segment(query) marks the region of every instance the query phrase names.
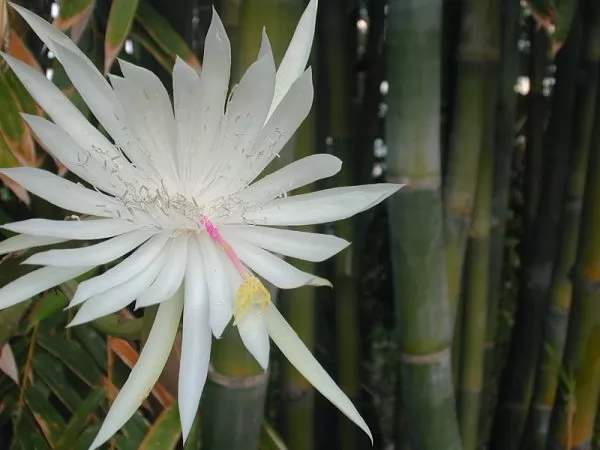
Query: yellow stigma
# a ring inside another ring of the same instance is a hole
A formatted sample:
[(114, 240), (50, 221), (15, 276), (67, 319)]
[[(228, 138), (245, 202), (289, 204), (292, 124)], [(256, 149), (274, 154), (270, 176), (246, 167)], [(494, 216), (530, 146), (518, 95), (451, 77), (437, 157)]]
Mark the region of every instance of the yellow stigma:
[(234, 325), (237, 325), (243, 317), (253, 305), (258, 306), (262, 312), (271, 302), (271, 297), (269, 292), (261, 282), (259, 279), (253, 276), (248, 276), (243, 279), (242, 284), (237, 291), (233, 314), (234, 314)]

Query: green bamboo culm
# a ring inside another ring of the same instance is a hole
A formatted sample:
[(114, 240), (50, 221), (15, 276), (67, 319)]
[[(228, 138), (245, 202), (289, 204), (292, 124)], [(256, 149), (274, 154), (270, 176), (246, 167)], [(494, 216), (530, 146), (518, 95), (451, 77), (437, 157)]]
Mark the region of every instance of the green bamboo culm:
[(600, 220), (600, 108), (597, 100), (594, 129), (588, 165), (576, 262), (573, 271), (573, 293), (563, 365), (560, 374), (560, 381), (549, 430), (547, 450), (583, 449), (591, 447), (600, 389), (600, 308), (600, 292), (597, 287), (600, 280), (600, 236), (598, 230)]
[[(499, 0), (468, 0), (463, 3), (461, 37), (457, 53), (458, 63), (458, 73), (455, 104), (446, 172), (444, 176), (443, 203), (445, 254), (451, 324), (461, 321), (457, 315), (464, 262), (474, 202), (481, 147), (485, 125), (486, 91), (489, 76), (495, 69), (498, 58), (498, 39), (500, 8)], [(455, 344), (453, 357), (456, 370), (460, 359), (459, 346)]]
[[(354, 157), (351, 151), (353, 140), (350, 123), (352, 114), (351, 89), (352, 77), (352, 68), (349, 60), (352, 49), (348, 42), (348, 34), (357, 30), (348, 30), (347, 4), (346, 0), (328, 0), (320, 3), (321, 13), (319, 21), (321, 39), (319, 47), (322, 64), (321, 68), (326, 74), (328, 103), (327, 139), (330, 150), (344, 162), (340, 171), (335, 178), (336, 185), (341, 186), (359, 184), (355, 179)], [(356, 269), (357, 258), (355, 249), (353, 244), (335, 257), (333, 283), (334, 287), (337, 378), (337, 382), (348, 397), (359, 407), (360, 390), (359, 369), (360, 347), (359, 297)], [(338, 429), (338, 444), (340, 448), (351, 450), (361, 448), (361, 444), (366, 438), (356, 426), (344, 418), (340, 419)], [(352, 218), (335, 223), (335, 235), (355, 243), (355, 222)]]
[(478, 172), (478, 179), (471, 227), (464, 272), (460, 345), (461, 349), (460, 369), (457, 390), (457, 406), (459, 426), (464, 450), (475, 450), (478, 445), (484, 376), (484, 368), (486, 329), (488, 321), (488, 299), (490, 295), (490, 240), (492, 217), (492, 198), (494, 179), (494, 134), (496, 103), (498, 96), (498, 89), (495, 75), (491, 72), (488, 79), (488, 91), (486, 106), (485, 126)]
[[(263, 371), (243, 345), (236, 329), (230, 324), (224, 333), (222, 338), (214, 342), (210, 368), (202, 406), (202, 448), (210, 450), (243, 450), (251, 448), (258, 448), (268, 382), (268, 375)], [(254, 0), (250, 2), (243, 2), (239, 14), (240, 21), (236, 30), (236, 46), (232, 50), (232, 84), (239, 82), (244, 71), (257, 57), (260, 45), (262, 28), (266, 26), (276, 63), (280, 62), (288, 45), (303, 8), (301, 2), (290, 0)], [(282, 157), (277, 159), (268, 170), (271, 171), (293, 158), (294, 138), (281, 152)]]
[(483, 400), (480, 424), (480, 443), (486, 446), (489, 436), (492, 415), (488, 412), (494, 409), (497, 386), (497, 381), (495, 376), (497, 356), (495, 350), (499, 318), (499, 309), (503, 284), (502, 276), (504, 263), (506, 225), (509, 214), (509, 200), (511, 184), (511, 173), (516, 137), (517, 95), (514, 86), (520, 67), (520, 58), (518, 47), (521, 5), (519, 0), (502, 1), (501, 49), (498, 76), (498, 92), (497, 107), (495, 119), (494, 170), (492, 201), (492, 224), (490, 240), (489, 287), (485, 346)]
[(576, 16), (565, 46), (557, 54), (556, 62), (557, 66), (556, 85), (552, 100), (552, 112), (545, 136), (546, 152), (542, 184), (544, 195), (540, 197), (537, 214), (530, 239), (524, 246), (523, 269), (523, 281), (519, 294), (517, 310), (506, 365), (501, 378), (499, 401), (495, 414), (491, 438), (491, 448), (495, 450), (512, 450), (520, 447), (524, 429), (533, 394), (535, 376), (543, 330), (543, 326), (553, 267), (559, 240), (561, 209), (555, 205), (562, 205), (569, 167), (572, 143), (572, 130), (581, 36), (580, 18)]
[(600, 3), (593, 0), (587, 0), (582, 15), (584, 23), (582, 51), (574, 121), (575, 129), (573, 140), (574, 153), (564, 202), (559, 246), (551, 282), (547, 311), (545, 316), (544, 337), (540, 350), (540, 360), (538, 364), (534, 394), (521, 449), (545, 450), (552, 406), (555, 402), (555, 396), (560, 377), (560, 367), (566, 339), (569, 314), (572, 297), (571, 269), (575, 261), (578, 240), (588, 158), (592, 135), (597, 100), (600, 57)]
[[(394, 0), (389, 3), (388, 41), (389, 47), (389, 110), (387, 132), (387, 141), (390, 149), (388, 180), (408, 185), (389, 201), (391, 253), (393, 263), (396, 328), (398, 335), (398, 372), (403, 390), (398, 394), (407, 424), (408, 439), (416, 450), (460, 450), (461, 446), (456, 417), (451, 367), (450, 348), (452, 331), (450, 313), (446, 296), (440, 173), (440, 92), (442, 1)], [(397, 448), (404, 448), (407, 436), (398, 435)], [(403, 424), (397, 424), (400, 430)]]

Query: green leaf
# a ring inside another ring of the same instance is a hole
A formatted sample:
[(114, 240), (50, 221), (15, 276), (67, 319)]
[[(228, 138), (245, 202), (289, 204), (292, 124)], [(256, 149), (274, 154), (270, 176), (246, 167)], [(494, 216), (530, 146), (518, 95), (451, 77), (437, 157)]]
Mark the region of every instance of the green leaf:
[(27, 310), (31, 302), (29, 301), (25, 301), (8, 308), (0, 310), (0, 348), (6, 344), (11, 337), (16, 333), (21, 319)]
[[(89, 394), (87, 398), (83, 401), (75, 412), (65, 428), (63, 433), (57, 442), (56, 448), (72, 448), (73, 444), (79, 440), (82, 440), (80, 436), (84, 430), (89, 421), (95, 419), (96, 417), (94, 413), (105, 397), (105, 391), (102, 389), (96, 389)], [(85, 442), (88, 447), (95, 436), (89, 436), (89, 442)]]
[(27, 328), (28, 332), (35, 326), (39, 324), (43, 321), (56, 314), (61, 313), (68, 304), (68, 300), (62, 292), (58, 291), (51, 291), (37, 301), (33, 310), (29, 317)]
[(96, 0), (62, 0), (60, 3), (60, 10), (59, 17), (53, 24), (63, 30), (71, 27), (76, 23), (85, 18), (89, 14), (91, 9), (93, 9)]
[(183, 40), (171, 26), (155, 9), (145, 2), (140, 2), (138, 9), (137, 20), (153, 41), (174, 60), (177, 55), (192, 67), (199, 70), (201, 66), (196, 56)]
[(104, 51), (104, 73), (108, 73), (112, 64), (120, 52), (132, 26), (138, 6), (139, 0), (113, 0), (109, 15), (105, 38)]
[(178, 411), (177, 404), (173, 403), (170, 407), (164, 410), (152, 426), (139, 448), (141, 450), (167, 450), (177, 448), (181, 435), (181, 428)]
[(19, 444), (20, 449), (25, 450), (50, 450), (50, 447), (37, 426), (33, 417), (29, 411), (23, 411), (21, 418), (16, 427), (16, 435), (15, 437)]
[(133, 41), (140, 45), (155, 58), (158, 63), (169, 72), (172, 70), (175, 59), (169, 55), (160, 48), (141, 27), (134, 26), (131, 33), (131, 37)]
[(50, 402), (44, 393), (45, 387), (38, 382), (25, 390), (25, 399), (26, 403), (33, 415), (37, 424), (46, 438), (51, 443), (55, 443), (59, 438), (65, 426), (65, 424), (61, 416)]
[(117, 314), (112, 314), (98, 319), (92, 322), (92, 325), (100, 332), (110, 336), (128, 340), (140, 340), (143, 322), (142, 318), (128, 319), (123, 319)]
[(61, 361), (43, 349), (39, 348), (35, 352), (33, 363), (34, 370), (36, 374), (48, 387), (54, 394), (67, 408), (70, 412), (74, 412), (79, 408), (82, 401), (82, 397), (67, 379), (65, 372), (65, 366)]

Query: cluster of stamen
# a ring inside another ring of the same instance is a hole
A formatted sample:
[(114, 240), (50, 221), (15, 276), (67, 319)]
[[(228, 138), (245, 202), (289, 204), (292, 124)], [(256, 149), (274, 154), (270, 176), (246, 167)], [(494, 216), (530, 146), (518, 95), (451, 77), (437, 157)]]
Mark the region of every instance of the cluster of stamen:
[(257, 277), (251, 274), (241, 261), (229, 243), (225, 241), (221, 234), (211, 221), (204, 216), (200, 216), (199, 222), (205, 229), (208, 235), (226, 254), (242, 278), (242, 283), (237, 292), (233, 310), (234, 320), (234, 325), (238, 324), (247, 312), (255, 306), (261, 311), (268, 307), (271, 302), (271, 297), (269, 292)]

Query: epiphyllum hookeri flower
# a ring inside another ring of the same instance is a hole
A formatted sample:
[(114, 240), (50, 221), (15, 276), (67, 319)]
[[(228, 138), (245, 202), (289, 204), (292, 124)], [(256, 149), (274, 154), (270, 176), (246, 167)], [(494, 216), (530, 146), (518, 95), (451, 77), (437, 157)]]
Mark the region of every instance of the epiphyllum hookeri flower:
[(70, 305), (81, 305), (72, 324), (80, 324), (117, 311), (134, 301), (138, 307), (160, 304), (154, 325), (136, 366), (118, 395), (91, 448), (98, 447), (122, 427), (142, 402), (164, 367), (183, 314), (183, 343), (179, 383), (179, 405), (184, 438), (188, 435), (206, 380), (212, 335), (219, 337), (232, 317), (245, 346), (263, 368), (268, 366), (270, 337), (297, 369), (348, 417), (371, 436), (368, 428), (354, 406), (326, 373), (272, 303), (268, 292), (254, 274), (281, 288), (328, 284), (325, 280), (298, 270), (272, 253), (313, 261), (325, 260), (349, 245), (335, 236), (293, 231), (278, 227), (324, 223), (346, 218), (377, 204), (401, 187), (389, 184), (336, 188), (302, 195), (286, 196), (287, 192), (339, 172), (341, 160), (326, 154), (308, 156), (254, 182), (256, 178), (276, 156), (309, 112), (313, 97), (311, 71), (305, 69), (314, 33), (317, 1), (312, 0), (301, 18), (282, 63), (276, 72), (269, 41), (264, 33), (259, 54), (228, 99), (231, 47), (219, 17), (215, 12), (205, 43), (203, 68), (200, 74), (178, 59), (173, 70), (173, 105), (158, 78), (146, 69), (121, 61), (122, 77), (110, 76), (110, 84), (68, 37), (37, 16), (21, 7), (13, 6), (60, 61), (74, 85), (113, 141), (96, 130), (52, 83), (31, 68), (6, 54), (2, 56), (54, 122), (33, 116), (23, 116), (33, 131), (56, 158), (95, 189), (89, 189), (33, 167), (1, 170), (24, 188), (60, 207), (92, 217), (77, 221), (29, 220), (3, 225), (7, 229), (21, 234), (0, 243), (0, 253), (4, 253), (71, 240), (100, 240), (85, 248), (43, 251), (30, 257), (25, 263), (45, 266), (0, 288), (0, 308), (9, 306), (128, 254), (126, 258), (103, 274), (81, 283)]

